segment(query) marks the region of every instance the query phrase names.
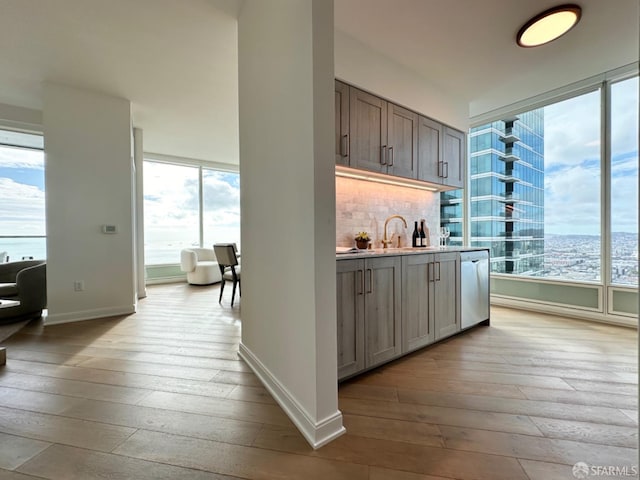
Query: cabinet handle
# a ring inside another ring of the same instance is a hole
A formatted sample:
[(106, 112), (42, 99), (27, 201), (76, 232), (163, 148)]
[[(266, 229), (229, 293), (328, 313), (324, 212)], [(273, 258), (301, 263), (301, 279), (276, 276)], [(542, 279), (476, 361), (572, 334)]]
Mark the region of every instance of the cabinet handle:
[(435, 271), (433, 262), (431, 262), (427, 264), (427, 277), (428, 283), (435, 282), (435, 277), (434, 273)]
[(360, 277), (360, 281), (358, 282), (360, 286), (360, 291), (359, 289), (358, 295), (362, 295), (364, 292), (364, 273), (362, 269), (358, 269), (357, 272)]
[(443, 162), (443, 166), (445, 167), (445, 172), (443, 176), (444, 178), (448, 178), (449, 177), (448, 172), (449, 172), (448, 167), (448, 162)]
[(346, 134), (342, 136), (341, 148), (341, 152), (340, 152), (342, 157), (348, 157), (349, 155), (348, 146), (349, 148), (348, 138), (348, 134)]
[(381, 146), (381, 152), (380, 163), (383, 165), (387, 165), (386, 154), (387, 156), (387, 147), (388, 146), (385, 145)]
[(437, 171), (437, 176), (439, 177), (443, 177), (443, 166), (444, 162), (440, 161), (438, 162)]
[(389, 147), (388, 149), (389, 155), (390, 160), (388, 164), (389, 166), (393, 166), (394, 164), (394, 158), (393, 151), (393, 147)]
[(440, 281), (441, 279), (441, 273), (440, 266), (440, 262), (436, 262), (437, 266), (437, 279), (436, 277), (435, 281)]
[(367, 271), (369, 275), (369, 289), (367, 292), (367, 293), (371, 293), (373, 292), (372, 277), (372, 269), (367, 269)]

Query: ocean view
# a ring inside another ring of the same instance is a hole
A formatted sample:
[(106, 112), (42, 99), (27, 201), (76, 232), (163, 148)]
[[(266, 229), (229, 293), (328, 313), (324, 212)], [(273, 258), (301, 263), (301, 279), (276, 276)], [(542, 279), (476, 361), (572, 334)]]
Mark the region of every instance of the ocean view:
[(31, 257), (34, 259), (46, 259), (46, 238), (0, 238), (0, 252), (6, 252), (9, 257), (9, 261), (15, 261), (20, 260), (24, 257)]

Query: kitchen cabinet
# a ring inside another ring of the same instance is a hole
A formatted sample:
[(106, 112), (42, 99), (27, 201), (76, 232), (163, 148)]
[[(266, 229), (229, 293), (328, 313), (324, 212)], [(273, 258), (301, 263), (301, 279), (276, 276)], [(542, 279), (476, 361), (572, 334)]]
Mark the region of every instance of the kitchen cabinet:
[(416, 113), (336, 80), (335, 95), (335, 136), (336, 164), (371, 171), (410, 178), (417, 179), (418, 131), (418, 117)]
[(464, 188), (464, 175), (466, 160), (466, 152), (467, 148), (466, 141), (466, 135), (462, 132), (449, 127), (445, 126), (443, 130), (443, 184), (451, 187)]
[(437, 340), (453, 334), (460, 330), (459, 284), (459, 265), (458, 254), (453, 252), (403, 256), (402, 266), (403, 284), (402, 288), (403, 298), (402, 343), (404, 353), (423, 347)]
[(340, 165), (349, 166), (349, 91), (350, 87), (346, 84), (336, 80), (335, 84), (335, 161), (336, 165)]
[(434, 254), (416, 255), (404, 256), (402, 265), (403, 285), (402, 293), (403, 297), (402, 342), (404, 352), (412, 351), (434, 342), (435, 338), (434, 332), (433, 291), (431, 284), (434, 278), (433, 268), (434, 260)]
[(336, 280), (337, 296), (337, 324), (338, 378), (343, 378), (365, 369), (364, 341), (364, 260), (355, 259), (353, 260), (341, 260), (336, 262), (337, 276)]
[(466, 137), (464, 132), (456, 130), (424, 116), (420, 116), (418, 131), (418, 156), (417, 179), (457, 188), (464, 188), (464, 170), (466, 155)]
[(338, 378), (342, 379), (365, 369), (385, 362), (400, 355), (402, 350), (401, 335), (401, 256), (390, 256), (365, 259), (343, 260), (337, 261), (337, 302)]
[(432, 283), (433, 289), (433, 300), (434, 329), (435, 341), (457, 333), (460, 329), (460, 300), (459, 296), (460, 288), (460, 279), (459, 254), (451, 252), (434, 254), (433, 279)]
[(397, 256), (379, 257), (365, 260), (365, 364), (366, 368), (380, 364), (401, 354), (401, 257)]
[(350, 86), (349, 96), (350, 100), (349, 120), (350, 146), (350, 167), (382, 173), (387, 173), (387, 102), (380, 98)]

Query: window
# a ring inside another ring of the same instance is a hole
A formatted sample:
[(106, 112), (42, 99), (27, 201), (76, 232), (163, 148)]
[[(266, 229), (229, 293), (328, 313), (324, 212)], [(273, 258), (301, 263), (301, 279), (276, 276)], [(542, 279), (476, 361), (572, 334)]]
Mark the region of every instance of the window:
[(639, 103), (638, 91), (639, 87), (638, 76), (630, 79), (615, 83), (611, 87), (611, 201), (610, 205), (611, 225), (611, 284), (638, 286), (638, 135), (639, 127), (637, 107)]
[(239, 174), (235, 173), (217, 171), (203, 168), (203, 208), (204, 240), (203, 244), (210, 247), (215, 243), (236, 243), (240, 248), (240, 203)]
[(180, 263), (180, 250), (192, 246), (199, 246), (199, 171), (197, 167), (184, 166), (151, 162), (144, 162), (144, 207), (145, 263), (149, 265)]
[[(171, 265), (178, 264), (180, 260), (180, 252), (183, 248), (203, 246), (210, 247), (217, 242), (234, 242), (239, 245), (240, 237), (239, 174), (219, 171), (197, 166), (171, 164), (144, 160), (144, 218), (145, 240), (145, 265)], [(202, 203), (200, 194), (201, 190), (202, 181)]]
[(496, 273), (590, 281), (600, 281), (600, 233), (600, 89), (540, 108), (524, 112), (472, 129), (470, 133), (470, 244), (477, 246), (490, 246), (492, 254), (492, 271)]
[(46, 259), (46, 228), (43, 143), (41, 135), (0, 130), (0, 253), (6, 252), (0, 262), (5, 261), (8, 255), (10, 262), (24, 258)]

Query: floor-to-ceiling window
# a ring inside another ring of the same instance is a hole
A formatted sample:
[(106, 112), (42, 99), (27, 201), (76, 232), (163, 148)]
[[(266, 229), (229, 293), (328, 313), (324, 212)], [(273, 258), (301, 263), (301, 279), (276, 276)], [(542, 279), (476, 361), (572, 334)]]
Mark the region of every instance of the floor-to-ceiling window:
[(174, 276), (178, 271), (175, 266), (180, 263), (180, 251), (185, 248), (194, 247), (212, 247), (214, 243), (225, 242), (232, 242), (240, 245), (239, 173), (224, 171), (202, 165), (170, 163), (163, 161), (145, 160), (143, 172), (144, 205), (145, 264), (147, 268), (147, 278), (152, 280), (156, 277)]
[(24, 258), (46, 259), (46, 229), (43, 139), (41, 135), (4, 130), (0, 130), (0, 262), (20, 260)]
[(611, 89), (611, 190), (610, 212), (611, 218), (611, 244), (610, 248), (611, 284), (630, 285), (638, 286), (638, 140), (639, 124), (638, 120), (639, 88), (638, 77), (629, 79), (612, 84)]
[(469, 169), (470, 175), (468, 228), (470, 245), (490, 248), (492, 258), (492, 293), (508, 298), (575, 307), (595, 313), (634, 315), (637, 309), (638, 263), (638, 77), (610, 79), (604, 75), (602, 80), (581, 86), (575, 94), (563, 92), (558, 99), (536, 100), (532, 109), (507, 111), (493, 121), (475, 126), (469, 132)]

